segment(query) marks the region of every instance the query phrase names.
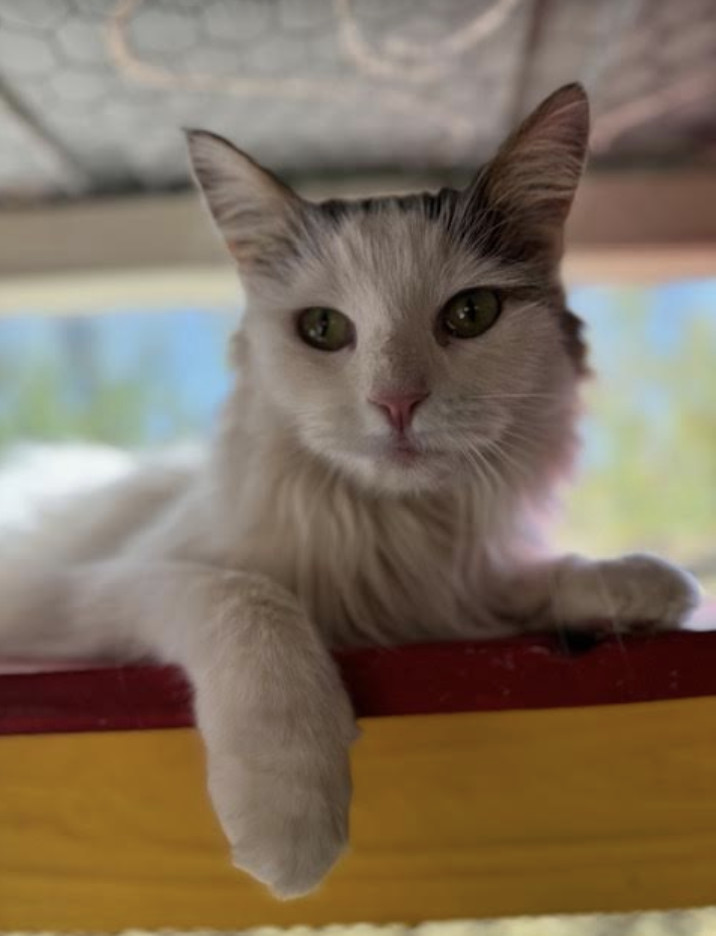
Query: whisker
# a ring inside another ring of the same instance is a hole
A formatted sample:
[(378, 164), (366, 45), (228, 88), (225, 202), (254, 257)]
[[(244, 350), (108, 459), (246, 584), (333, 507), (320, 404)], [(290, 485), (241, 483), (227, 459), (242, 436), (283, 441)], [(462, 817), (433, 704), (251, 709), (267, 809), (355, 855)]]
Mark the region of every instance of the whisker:
[(542, 446), (542, 440), (519, 429), (513, 425), (508, 425), (501, 431), (501, 442), (505, 445), (514, 445), (519, 443), (533, 449)]
[(514, 455), (507, 451), (505, 445), (499, 440), (486, 440), (482, 443), (487, 446), (501, 462), (513, 468), (518, 477), (523, 478), (527, 475), (524, 464), (517, 459)]
[[(494, 482), (494, 498), (498, 497), (504, 484), (503, 480), (495, 467), (481, 450), (476, 443), (468, 442), (467, 447), (468, 451), (473, 457), (482, 467), (489, 481)], [(493, 488), (491, 484), (491, 495), (493, 492)]]

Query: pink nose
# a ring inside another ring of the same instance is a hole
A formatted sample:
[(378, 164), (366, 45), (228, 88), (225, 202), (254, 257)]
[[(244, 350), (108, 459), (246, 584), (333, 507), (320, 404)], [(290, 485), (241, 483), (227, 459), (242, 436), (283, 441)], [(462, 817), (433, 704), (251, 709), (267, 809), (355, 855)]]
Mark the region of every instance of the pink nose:
[(409, 427), (416, 409), (430, 394), (425, 392), (420, 393), (390, 394), (392, 393), (380, 394), (370, 398), (370, 402), (383, 410), (391, 426), (397, 431), (402, 433)]

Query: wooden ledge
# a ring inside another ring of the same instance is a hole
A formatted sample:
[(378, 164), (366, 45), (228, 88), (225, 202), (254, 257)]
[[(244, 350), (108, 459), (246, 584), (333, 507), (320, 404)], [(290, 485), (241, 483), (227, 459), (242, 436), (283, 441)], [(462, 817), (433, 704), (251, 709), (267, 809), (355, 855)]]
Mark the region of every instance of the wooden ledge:
[(353, 753), (354, 801), (351, 818), (351, 849), (316, 894), (299, 901), (279, 902), (230, 865), (227, 847), (208, 805), (201, 743), (192, 729), (0, 737), (0, 931), (117, 932), (129, 929), (242, 930), (253, 926), (439, 920), (563, 912), (628, 911), (716, 904), (716, 808), (715, 697), (627, 705), (367, 719)]
[(352, 756), (355, 792), (351, 821), (351, 849), (318, 892), (305, 900), (282, 903), (230, 866), (227, 848), (206, 799), (203, 751), (192, 722), (189, 689), (178, 670), (153, 666), (0, 676), (0, 768), (0, 931), (113, 932), (129, 928), (242, 930), (252, 926), (453, 919), (556, 912), (621, 911), (716, 904), (716, 746), (716, 633), (681, 633), (623, 641), (609, 640), (573, 655), (555, 637), (361, 651), (341, 655), (339, 663), (360, 715), (367, 717)]
[[(571, 649), (557, 636), (525, 637), (499, 641), (427, 645), (352, 651), (337, 656), (359, 717), (368, 717), (593, 706), (716, 695), (716, 633), (683, 632), (639, 638), (615, 639)], [(193, 723), (190, 690), (180, 671), (169, 667), (117, 666), (73, 671), (8, 675), (0, 676), (0, 735), (190, 727)]]

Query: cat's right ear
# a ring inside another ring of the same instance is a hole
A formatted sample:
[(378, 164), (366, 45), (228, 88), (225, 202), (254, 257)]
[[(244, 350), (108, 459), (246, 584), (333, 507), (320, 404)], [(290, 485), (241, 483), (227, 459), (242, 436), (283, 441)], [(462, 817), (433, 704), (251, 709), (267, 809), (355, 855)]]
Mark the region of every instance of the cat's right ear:
[(291, 220), (300, 209), (301, 199), (291, 189), (271, 173), (225, 139), (211, 132), (199, 130), (184, 130), (186, 137), (194, 176), (209, 209), (232, 254), (241, 268), (249, 268), (257, 258), (271, 253), (286, 238)]

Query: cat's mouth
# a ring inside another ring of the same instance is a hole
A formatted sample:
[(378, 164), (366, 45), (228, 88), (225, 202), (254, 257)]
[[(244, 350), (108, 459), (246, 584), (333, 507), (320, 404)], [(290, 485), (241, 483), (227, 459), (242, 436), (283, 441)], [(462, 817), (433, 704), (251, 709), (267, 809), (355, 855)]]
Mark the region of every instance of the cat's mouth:
[(413, 464), (425, 456), (426, 453), (414, 445), (410, 440), (404, 438), (400, 438), (393, 441), (388, 447), (387, 451), (390, 458), (400, 464), (404, 464), (408, 465)]
[(448, 447), (438, 447), (432, 440), (419, 435), (408, 436), (399, 434), (386, 435), (375, 435), (351, 440), (352, 444), (339, 449), (343, 465), (375, 488), (388, 491), (401, 492), (433, 489), (450, 471), (455, 459)]
[(406, 466), (413, 466), (440, 457), (443, 453), (435, 449), (427, 447), (418, 440), (404, 435), (395, 435), (384, 443), (382, 454), (395, 464)]
[(397, 433), (389, 436), (373, 436), (363, 439), (357, 446), (354, 439), (348, 451), (354, 455), (378, 465), (408, 468), (420, 467), (444, 458), (449, 453), (443, 448), (439, 448), (420, 436)]

